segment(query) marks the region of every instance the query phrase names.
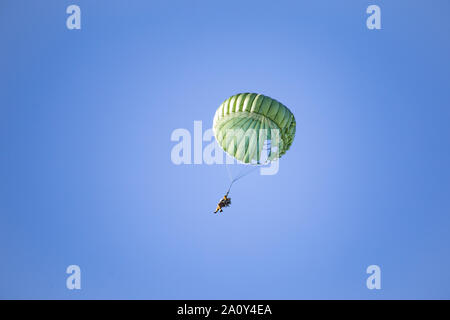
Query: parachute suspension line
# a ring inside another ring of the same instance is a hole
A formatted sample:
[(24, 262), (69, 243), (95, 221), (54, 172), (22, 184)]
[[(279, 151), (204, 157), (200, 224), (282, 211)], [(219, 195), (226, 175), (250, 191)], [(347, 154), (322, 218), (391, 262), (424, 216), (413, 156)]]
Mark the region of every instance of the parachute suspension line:
[(233, 179), (231, 179), (231, 182), (229, 186), (228, 190), (226, 194), (228, 196), (229, 193), (233, 184), (237, 181), (246, 176), (254, 171), (260, 167), (256, 166), (253, 166), (250, 170), (246, 171), (245, 170), (246, 168), (243, 169), (244, 172), (240, 172), (242, 173), (238, 175)]
[(244, 167), (241, 171), (241, 172), (237, 177), (233, 179), (233, 183), (234, 182), (246, 176), (255, 170), (259, 168), (258, 166), (251, 166), (253, 167), (249, 170), (245, 170), (248, 168)]
[(227, 159), (225, 159), (225, 163), (227, 171), (230, 181), (234, 180), (233, 179), (232, 174), (229, 167), (227, 163)]
[(226, 195), (227, 197), (229, 193), (234, 182), (233, 180), (230, 184), (230, 185), (227, 191)]

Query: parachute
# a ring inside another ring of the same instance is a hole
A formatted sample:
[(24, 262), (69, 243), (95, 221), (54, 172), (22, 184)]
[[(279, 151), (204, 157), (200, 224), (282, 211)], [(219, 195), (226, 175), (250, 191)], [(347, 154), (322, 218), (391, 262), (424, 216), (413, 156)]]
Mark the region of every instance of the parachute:
[(288, 150), (292, 143), (295, 135), (296, 127), (296, 123), (293, 113), (285, 106), (276, 100), (264, 95), (255, 93), (241, 93), (232, 96), (223, 102), (217, 110), (214, 117), (213, 126), (214, 135), (218, 143), (225, 152), (243, 164), (258, 165), (262, 165), (279, 158)]
[[(220, 146), (224, 151), (246, 167), (238, 175), (233, 178), (228, 166), (227, 167), (231, 182), (225, 197), (227, 197), (234, 182), (250, 173), (260, 166), (276, 160), (286, 153), (293, 141), (296, 129), (296, 123), (295, 118), (291, 111), (281, 103), (276, 100), (264, 95), (255, 93), (241, 93), (232, 96), (223, 102), (217, 110), (214, 117), (213, 124), (213, 129), (216, 140)], [(247, 167), (251, 167), (250, 171)]]

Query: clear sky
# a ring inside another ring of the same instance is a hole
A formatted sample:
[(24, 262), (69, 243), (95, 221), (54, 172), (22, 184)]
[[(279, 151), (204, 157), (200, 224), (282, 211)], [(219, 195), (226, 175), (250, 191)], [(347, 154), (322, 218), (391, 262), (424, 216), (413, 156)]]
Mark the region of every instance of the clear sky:
[[(0, 11), (0, 298), (106, 299), (111, 298), (167, 299), (338, 299), (450, 298), (450, 61), (450, 1), (398, 1), (173, 1), (1, 0)], [(237, 182), (232, 191), (233, 206), (220, 215), (211, 214), (229, 184), (224, 165), (176, 165), (171, 162), (172, 132), (179, 127), (193, 132), (194, 120), (203, 121), (203, 131), (211, 127), (215, 109), (228, 97), (239, 92), (259, 92), (287, 104), (297, 119), (297, 133), (292, 147), (281, 160), (279, 173), (268, 177), (254, 173)], [(79, 264), (82, 274), (82, 290), (66, 289), (66, 266)], [(381, 30), (366, 29), (366, 7), (372, 3), (381, 6)], [(73, 3), (81, 7), (81, 30), (66, 29), (66, 8)], [(366, 289), (366, 268), (373, 264), (381, 266), (381, 290)]]

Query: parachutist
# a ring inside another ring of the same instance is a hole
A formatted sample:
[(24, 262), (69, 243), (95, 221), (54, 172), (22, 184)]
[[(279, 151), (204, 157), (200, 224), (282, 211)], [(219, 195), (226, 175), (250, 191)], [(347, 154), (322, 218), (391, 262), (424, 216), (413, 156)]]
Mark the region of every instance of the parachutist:
[(228, 197), (228, 191), (227, 194), (222, 198), (218, 204), (215, 212), (213, 213), (217, 213), (218, 211), (223, 212), (222, 208), (225, 207), (227, 207), (231, 205), (231, 198)]

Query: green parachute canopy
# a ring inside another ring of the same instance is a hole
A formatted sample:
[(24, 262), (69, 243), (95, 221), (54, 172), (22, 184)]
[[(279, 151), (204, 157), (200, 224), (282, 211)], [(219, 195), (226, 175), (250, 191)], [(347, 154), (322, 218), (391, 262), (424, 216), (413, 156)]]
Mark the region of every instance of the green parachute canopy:
[(296, 127), (296, 122), (293, 114), (288, 108), (276, 100), (262, 94), (250, 93), (242, 93), (232, 96), (223, 102), (217, 110), (214, 117), (213, 126), (215, 137), (222, 149), (230, 155), (242, 163), (249, 164), (258, 165), (267, 163), (280, 157), (288, 150), (292, 143), (295, 135)]

